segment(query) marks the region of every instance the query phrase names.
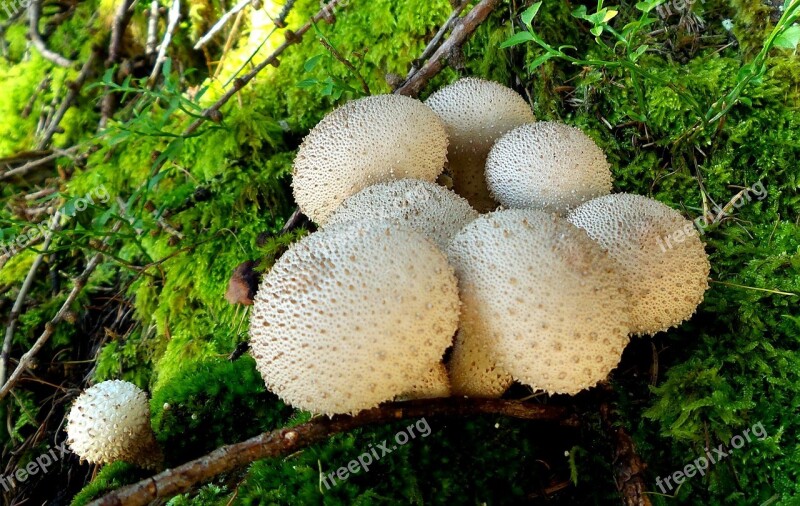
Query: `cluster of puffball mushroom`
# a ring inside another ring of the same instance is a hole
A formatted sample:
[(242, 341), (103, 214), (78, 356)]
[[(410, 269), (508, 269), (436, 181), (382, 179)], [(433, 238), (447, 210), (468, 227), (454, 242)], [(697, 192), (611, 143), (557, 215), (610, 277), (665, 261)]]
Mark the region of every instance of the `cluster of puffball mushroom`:
[[(560, 123), (536, 121), (527, 102), (513, 90), (493, 82), (465, 77), (431, 95), (425, 103), (398, 95), (373, 96), (350, 102), (328, 114), (305, 138), (294, 162), (293, 191), (301, 211), (322, 228), (292, 245), (265, 276), (256, 295), (250, 326), (252, 354), (268, 388), (293, 406), (319, 414), (354, 413), (386, 401), (449, 396), (500, 397), (515, 381), (549, 393), (575, 394), (604, 380), (618, 363), (631, 335), (648, 335), (676, 326), (693, 314), (708, 286), (709, 262), (697, 233), (665, 250), (662, 239), (692, 225), (676, 211), (653, 199), (625, 193), (613, 194), (610, 167), (602, 150), (580, 130)], [(76, 400), (67, 419), (68, 442), (73, 452), (93, 464), (123, 460), (145, 467), (158, 467), (163, 460), (150, 427), (147, 394), (127, 381), (106, 381), (89, 388)], [(452, 190), (439, 183), (446, 167)]]
[(697, 233), (664, 251), (662, 239), (692, 224), (669, 206), (643, 196), (612, 192), (612, 175), (604, 152), (581, 130), (558, 122), (536, 121), (527, 102), (513, 90), (494, 82), (465, 77), (431, 95), (425, 102), (398, 95), (372, 96), (352, 101), (328, 114), (305, 138), (294, 161), (293, 193), (300, 210), (321, 228), (293, 245), (265, 276), (256, 295), (250, 325), (251, 351), (268, 388), (294, 407), (320, 414), (354, 413), (390, 400), (448, 396), (500, 397), (514, 381), (548, 393), (574, 394), (603, 381), (618, 364), (631, 335), (649, 335), (678, 325), (694, 313), (708, 287), (709, 261)]

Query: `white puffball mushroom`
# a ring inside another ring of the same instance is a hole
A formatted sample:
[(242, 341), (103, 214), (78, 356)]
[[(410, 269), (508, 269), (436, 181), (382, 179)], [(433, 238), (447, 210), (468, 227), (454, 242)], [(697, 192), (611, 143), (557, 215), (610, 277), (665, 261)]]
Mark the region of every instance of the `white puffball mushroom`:
[(702, 301), (707, 288), (710, 265), (703, 245), (691, 221), (684, 218), (679, 212), (656, 200), (638, 195), (621, 193), (599, 197), (580, 206), (569, 214), (568, 220), (583, 229), (611, 255), (619, 264), (631, 297), (632, 332), (636, 334), (654, 334), (680, 324), (691, 316)]
[(276, 263), (264, 278), (256, 296), (250, 324), (251, 346), (258, 368), (270, 390), (297, 408), (324, 414), (355, 413), (408, 392), (436, 364), (440, 362), (456, 331), (460, 306), (456, 279), (446, 257), (432, 241), (411, 229), (384, 222), (342, 224), (308, 236), (292, 246)]
[(549, 393), (574, 394), (603, 380), (617, 366), (628, 339), (628, 297), (614, 260), (583, 231), (561, 218), (534, 210), (503, 210), (483, 215), (466, 226), (452, 241), (447, 253), (457, 274), (462, 302), (461, 340), (476, 340), (469, 345), (480, 348), (487, 357), (518, 381)]
[(463, 321), (462, 326), (456, 336), (453, 351), (447, 366), (451, 388), (453, 395), (462, 396), (488, 398), (499, 398), (510, 386), (513, 382), (513, 378), (498, 365), (489, 345), (491, 341), (479, 329), (465, 328)]
[(85, 390), (75, 401), (68, 415), (66, 428), (70, 449), (82, 459), (93, 464), (105, 464), (117, 461), (123, 461), (150, 469), (158, 468), (164, 459), (155, 439), (150, 423), (150, 410), (146, 393), (135, 385), (126, 381), (111, 380), (99, 383)]
[(432, 240), (444, 251), (447, 247), (451, 239), (463, 226), (479, 216), (465, 199), (438, 184), (422, 180), (404, 179), (372, 185), (345, 200), (330, 217), (325, 227), (328, 227), (342, 223), (359, 222), (370, 220), (381, 220), (407, 226), (423, 234)]
[(612, 186), (612, 176), (605, 155), (593, 140), (577, 128), (557, 122), (538, 122), (516, 128), (499, 139), (488, 156), (486, 166), (486, 179), (492, 195), (507, 208), (531, 208), (562, 215), (586, 201), (610, 193)]
[(443, 170), (446, 159), (448, 139), (443, 123), (431, 109), (418, 100), (398, 95), (377, 95), (351, 101), (328, 114), (312, 129), (301, 145), (294, 161), (292, 186), (295, 199), (302, 212), (317, 224), (324, 224), (329, 216), (344, 199), (373, 184), (396, 179), (409, 178), (434, 181)]
[(450, 396), (451, 392), (447, 369), (443, 363), (439, 362), (428, 370), (424, 375), (417, 379), (407, 392), (397, 397), (396, 400), (401, 400), (424, 399), (446, 397)]
[(448, 150), (448, 163), (453, 179), (454, 191), (466, 198), (480, 213), (494, 209), (497, 205), (487, 189), (484, 171), (487, 155), (498, 138), (507, 132), (521, 125), (535, 121), (530, 105), (515, 91), (499, 83), (482, 79), (467, 77), (458, 80), (433, 93), (425, 103), (435, 111), (445, 123), (450, 142)]

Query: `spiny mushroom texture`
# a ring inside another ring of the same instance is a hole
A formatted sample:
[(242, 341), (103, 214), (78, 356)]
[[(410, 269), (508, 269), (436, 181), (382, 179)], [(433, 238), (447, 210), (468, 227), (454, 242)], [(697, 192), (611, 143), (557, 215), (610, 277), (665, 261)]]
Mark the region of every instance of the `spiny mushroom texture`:
[(68, 443), (72, 451), (82, 459), (94, 464), (104, 464), (119, 461), (125, 461), (146, 468), (157, 468), (162, 460), (161, 453), (156, 443), (150, 423), (150, 411), (146, 393), (134, 384), (119, 380), (112, 380), (99, 383), (85, 390), (75, 401), (68, 415), (67, 425)]
[(250, 327), (252, 353), (269, 389), (295, 407), (319, 413), (354, 413), (408, 392), (440, 361), (456, 330), (460, 305), (456, 279), (444, 255), (429, 239), (410, 229), (383, 222), (343, 224), (308, 236), (290, 248), (265, 277), (256, 296)]
[(513, 378), (497, 364), (496, 357), (491, 348), (489, 339), (484, 339), (480, 329), (468, 328), (462, 328), (456, 335), (453, 351), (447, 366), (451, 390), (454, 395), (487, 398), (496, 398), (501, 396), (513, 382)]
[(521, 125), (536, 121), (528, 103), (515, 91), (499, 83), (476, 78), (462, 78), (432, 94), (425, 102), (444, 120), (450, 142), (448, 152), (449, 169), (453, 177), (453, 187), (458, 194), (463, 196), (481, 213), (495, 208), (497, 204), (488, 191), (484, 172), (487, 155), (498, 138), (507, 132)]
[(481, 216), (456, 234), (447, 253), (456, 271), (463, 305), (458, 339), (482, 350), (516, 380), (546, 392), (574, 394), (603, 380), (618, 363), (628, 339), (628, 299), (614, 261), (582, 231), (562, 218), (533, 210), (503, 210)]
[(643, 196), (623, 193), (609, 195), (592, 200), (575, 209), (567, 219), (582, 228), (617, 260), (631, 296), (632, 332), (639, 334), (653, 334), (679, 324), (690, 317), (702, 301), (707, 288), (710, 265), (702, 243), (692, 223), (675, 210), (658, 201)]
[(316, 223), (324, 224), (330, 214), (344, 199), (373, 184), (394, 179), (410, 178), (434, 181), (443, 169), (446, 158), (448, 140), (443, 123), (433, 111), (418, 100), (396, 95), (378, 95), (352, 101), (328, 114), (307, 136), (301, 146), (295, 159), (292, 185), (295, 199), (302, 212)]
[(444, 364), (440, 362), (434, 366), (416, 381), (414, 385), (405, 393), (397, 397), (397, 400), (426, 399), (429, 398), (448, 397), (451, 393), (447, 369)]
[(539, 122), (518, 127), (500, 138), (490, 152), (486, 165), (486, 179), (492, 195), (507, 208), (528, 208), (563, 214), (588, 200), (609, 193), (612, 187), (612, 176), (605, 155), (592, 139), (576, 128), (557, 122)]
[(383, 220), (407, 226), (427, 236), (441, 248), (446, 249), (453, 236), (465, 225), (477, 217), (478, 213), (472, 208), (466, 200), (438, 184), (420, 180), (404, 179), (370, 186), (345, 200), (331, 216), (326, 226), (342, 223), (371, 220)]

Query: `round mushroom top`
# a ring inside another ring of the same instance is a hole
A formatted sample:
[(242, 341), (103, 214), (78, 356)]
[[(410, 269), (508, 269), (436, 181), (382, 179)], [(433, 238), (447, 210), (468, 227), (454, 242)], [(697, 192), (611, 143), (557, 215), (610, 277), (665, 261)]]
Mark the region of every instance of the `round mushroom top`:
[(499, 137), (518, 126), (535, 121), (530, 105), (515, 91), (499, 83), (482, 79), (469, 77), (460, 79), (432, 94), (425, 103), (435, 111), (445, 124), (450, 143), (448, 149), (448, 166), (453, 178), (453, 187), (456, 192), (467, 199), (472, 206), (480, 212), (485, 212), (498, 207), (486, 186), (485, 171), (486, 158), (490, 150)]
[(459, 313), (457, 282), (444, 254), (430, 240), (410, 229), (383, 222), (343, 224), (308, 236), (291, 247), (264, 278), (256, 296), (250, 326), (252, 353), (269, 389), (295, 407), (319, 413), (354, 413), (413, 390), (419, 382), (441, 358), (453, 339)]
[(612, 187), (612, 177), (609, 165), (604, 154), (594, 141), (580, 130), (565, 124), (553, 122), (538, 122), (516, 128), (499, 139), (489, 154), (486, 164), (486, 178), (490, 192), (500, 203), (509, 208), (528, 208), (563, 214), (588, 200), (609, 193)]
[(328, 114), (315, 126), (304, 140), (295, 158), (292, 183), (295, 200), (303, 213), (318, 224), (324, 224), (331, 212), (347, 197), (372, 184), (395, 179), (410, 178), (434, 181), (443, 169), (446, 158), (448, 141), (444, 126), (436, 114), (421, 102), (408, 97), (395, 95), (379, 95), (354, 100)]
[(145, 392), (130, 382), (118, 380), (112, 380), (99, 383), (87, 389), (76, 399), (68, 415), (67, 424), (68, 443), (72, 451), (82, 459), (94, 464), (105, 464), (121, 460), (137, 464), (143, 461), (143, 451), (150, 449), (153, 442), (148, 399)]
[(500, 398), (513, 382), (512, 376), (498, 365), (496, 355), (492, 350), (492, 343), (486, 334), (482, 333), (482, 329), (472, 326), (465, 329), (463, 325), (455, 337), (454, 347), (447, 366), (451, 389), (454, 395), (485, 398)]
[(690, 317), (702, 301), (707, 288), (710, 265), (703, 245), (692, 223), (675, 210), (658, 201), (639, 195), (621, 193), (600, 197), (585, 203), (570, 213), (568, 220), (582, 228), (617, 260), (631, 296), (632, 332), (638, 334), (653, 334), (679, 324)]
[(574, 394), (603, 380), (618, 363), (628, 339), (628, 297), (614, 261), (582, 231), (562, 218), (534, 210), (504, 210), (483, 215), (466, 226), (452, 241), (448, 254), (457, 274), (462, 302), (460, 338), (476, 340), (470, 346), (480, 348), (515, 379), (532, 387), (552, 393)]
[(326, 227), (342, 223), (357, 222), (372, 220), (388, 221), (400, 225), (405, 225), (423, 234), (432, 240), (444, 251), (447, 247), (451, 239), (463, 226), (479, 216), (465, 199), (437, 184), (422, 180), (404, 179), (372, 185), (345, 200), (329, 218)]

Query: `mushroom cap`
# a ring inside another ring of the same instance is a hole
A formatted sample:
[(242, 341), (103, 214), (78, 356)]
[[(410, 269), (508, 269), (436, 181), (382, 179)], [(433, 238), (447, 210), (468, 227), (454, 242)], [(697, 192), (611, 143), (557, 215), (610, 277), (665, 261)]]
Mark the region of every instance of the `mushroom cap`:
[(150, 422), (150, 410), (146, 393), (138, 387), (130, 382), (118, 380), (111, 380), (99, 383), (87, 389), (75, 400), (67, 417), (67, 425), (68, 443), (72, 451), (82, 459), (94, 464), (104, 464), (122, 460), (131, 463), (150, 468), (155, 467), (160, 458), (160, 452), (156, 445)]
[(343, 223), (377, 220), (387, 221), (414, 229), (434, 241), (442, 250), (446, 249), (451, 239), (463, 226), (479, 216), (465, 199), (437, 184), (422, 180), (404, 179), (380, 183), (367, 187), (344, 201), (330, 217), (325, 226), (331, 226)]
[(500, 367), (496, 362), (496, 357), (492, 352), (490, 345), (491, 341), (483, 329), (466, 328), (462, 322), (462, 327), (456, 335), (453, 352), (447, 365), (451, 388), (453, 395), (474, 397), (493, 398), (499, 398), (509, 387), (513, 381), (511, 375)]
[(448, 397), (451, 393), (447, 369), (443, 363), (439, 362), (428, 370), (422, 377), (418, 378), (409, 390), (397, 398), (397, 400), (426, 399), (431, 398)]
[(252, 353), (269, 389), (295, 407), (319, 413), (351, 413), (370, 408), (411, 390), (421, 377), (440, 361), (456, 330), (460, 304), (455, 276), (444, 255), (431, 241), (413, 230), (384, 222), (342, 224), (306, 237), (291, 247), (264, 278), (256, 296), (250, 327)]
[(582, 231), (562, 218), (534, 210), (504, 210), (483, 215), (465, 227), (452, 241), (448, 254), (457, 274), (462, 301), (461, 336), (465, 341), (474, 339), (488, 357), (518, 381), (550, 393), (574, 394), (603, 380), (618, 363), (628, 339), (628, 298), (614, 260)]
[[(653, 334), (679, 324), (690, 317), (702, 301), (707, 288), (710, 265), (703, 245), (692, 223), (675, 210), (658, 201), (639, 195), (622, 193), (603, 196), (585, 203), (570, 213), (568, 220), (584, 230), (617, 260), (631, 297), (632, 332), (638, 334)], [(681, 241), (673, 240), (677, 232)]]
[(563, 214), (590, 199), (610, 193), (612, 186), (612, 177), (609, 165), (604, 154), (594, 141), (577, 128), (557, 122), (538, 122), (516, 128), (499, 139), (489, 154), (486, 164), (486, 178), (490, 191), (500, 203), (509, 208), (528, 208)]
[(432, 94), (425, 103), (435, 111), (444, 122), (450, 142), (448, 150), (449, 167), (452, 174), (455, 191), (466, 198), (478, 211), (484, 212), (495, 208), (497, 204), (490, 194), (486, 184), (484, 170), (487, 155), (498, 138), (507, 132), (521, 125), (535, 121), (530, 105), (515, 91), (499, 83), (482, 79), (469, 77), (460, 79)]
[(347, 197), (372, 184), (395, 179), (410, 178), (434, 181), (444, 168), (448, 141), (444, 126), (436, 114), (420, 101), (400, 95), (378, 95), (351, 101), (328, 114), (315, 126), (304, 140), (295, 158), (292, 183), (295, 200), (303, 213), (318, 224), (324, 224), (331, 212)]

